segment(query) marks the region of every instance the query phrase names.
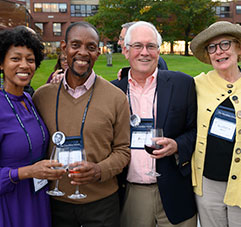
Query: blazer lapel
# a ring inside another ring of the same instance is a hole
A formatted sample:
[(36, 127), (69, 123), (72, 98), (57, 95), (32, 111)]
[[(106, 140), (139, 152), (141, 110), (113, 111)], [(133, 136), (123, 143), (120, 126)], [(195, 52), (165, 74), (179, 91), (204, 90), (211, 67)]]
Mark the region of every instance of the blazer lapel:
[(168, 73), (168, 71), (158, 71), (157, 80), (158, 87), (157, 92), (157, 120), (156, 124), (157, 128), (164, 128), (165, 126), (165, 120), (166, 120), (169, 109), (170, 102), (172, 93), (172, 84), (169, 80)]

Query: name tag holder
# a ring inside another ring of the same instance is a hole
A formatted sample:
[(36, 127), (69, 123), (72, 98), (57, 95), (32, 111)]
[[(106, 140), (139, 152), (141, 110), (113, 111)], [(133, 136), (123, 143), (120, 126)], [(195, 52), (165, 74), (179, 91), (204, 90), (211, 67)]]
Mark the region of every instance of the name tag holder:
[(154, 121), (153, 123), (153, 118), (141, 118), (141, 121), (139, 125), (135, 127), (132, 127), (131, 125), (131, 144), (130, 148), (133, 149), (144, 149), (145, 140), (147, 133), (153, 127)]
[(235, 113), (234, 109), (228, 107), (220, 106), (219, 106), (214, 113), (214, 114), (212, 118), (208, 134), (214, 136), (228, 141), (233, 142), (236, 134), (236, 122)]

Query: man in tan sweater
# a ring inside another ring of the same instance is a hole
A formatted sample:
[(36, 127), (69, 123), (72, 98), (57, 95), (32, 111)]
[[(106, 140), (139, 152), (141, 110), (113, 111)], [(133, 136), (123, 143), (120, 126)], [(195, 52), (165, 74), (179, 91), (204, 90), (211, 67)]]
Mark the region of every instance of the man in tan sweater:
[[(65, 134), (66, 138), (75, 136), (80, 138), (87, 155), (87, 161), (78, 169), (79, 173), (69, 173), (63, 176), (59, 183), (59, 189), (67, 194), (62, 197), (51, 197), (52, 207), (53, 226), (63, 227), (70, 226), (101, 227), (99, 226), (119, 227), (119, 209), (117, 192), (118, 188), (116, 177), (128, 163), (130, 159), (129, 142), (129, 108), (127, 100), (124, 94), (117, 88), (94, 73), (93, 66), (99, 55), (99, 36), (97, 30), (91, 25), (86, 22), (77, 22), (69, 26), (66, 32), (65, 40), (61, 42), (61, 48), (66, 54), (69, 68), (65, 71), (65, 75), (62, 81), (57, 84), (48, 84), (43, 86), (37, 90), (33, 98), (35, 104), (39, 112), (43, 118), (48, 128), (50, 135), (57, 131), (61, 131)], [(80, 185), (80, 191), (88, 196), (84, 199), (80, 200), (72, 200), (67, 196), (75, 192), (75, 185)], [(51, 152), (54, 144), (50, 141), (49, 156)], [(54, 188), (55, 182), (52, 182), (50, 187)]]

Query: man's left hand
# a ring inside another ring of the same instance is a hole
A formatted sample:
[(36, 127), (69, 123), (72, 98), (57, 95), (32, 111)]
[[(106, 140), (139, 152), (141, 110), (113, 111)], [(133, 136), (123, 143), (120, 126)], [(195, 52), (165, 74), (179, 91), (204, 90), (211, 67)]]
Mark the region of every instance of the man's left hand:
[(153, 153), (152, 157), (157, 159), (164, 158), (162, 157), (173, 155), (175, 153), (177, 153), (177, 144), (175, 140), (168, 138), (165, 137), (161, 138), (154, 138), (154, 142), (155, 140), (156, 144), (161, 145), (164, 147), (158, 150), (154, 150)]

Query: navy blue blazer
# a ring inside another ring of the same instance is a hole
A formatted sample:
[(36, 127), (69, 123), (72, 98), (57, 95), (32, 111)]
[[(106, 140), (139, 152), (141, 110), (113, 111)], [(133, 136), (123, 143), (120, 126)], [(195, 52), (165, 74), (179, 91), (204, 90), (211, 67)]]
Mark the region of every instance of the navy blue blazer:
[[(161, 175), (157, 180), (161, 198), (166, 215), (172, 224), (177, 224), (190, 218), (196, 214), (196, 204), (191, 179), (191, 158), (194, 150), (196, 137), (196, 122), (197, 108), (195, 86), (193, 78), (183, 73), (164, 70), (158, 70), (157, 83), (157, 128), (163, 128), (165, 137), (172, 138), (177, 142), (178, 148), (179, 163), (177, 164), (176, 159), (174, 155), (158, 159), (156, 163), (156, 169)], [(120, 80), (115, 80), (111, 82), (126, 93), (127, 87), (127, 81), (128, 77), (124, 77)], [(123, 185), (122, 181), (119, 185)]]
[(166, 63), (164, 59), (160, 56), (159, 55), (158, 64), (158, 68), (162, 70), (168, 70), (167, 64)]

